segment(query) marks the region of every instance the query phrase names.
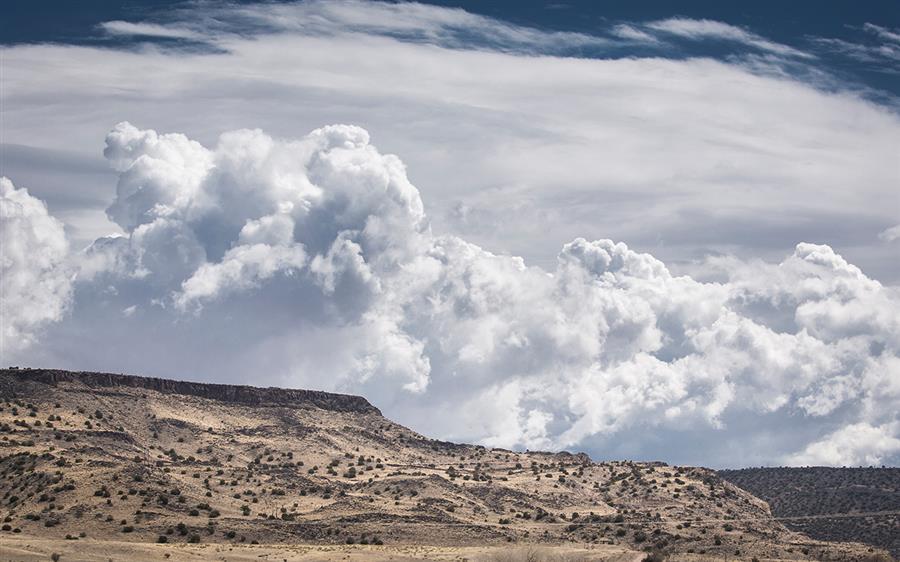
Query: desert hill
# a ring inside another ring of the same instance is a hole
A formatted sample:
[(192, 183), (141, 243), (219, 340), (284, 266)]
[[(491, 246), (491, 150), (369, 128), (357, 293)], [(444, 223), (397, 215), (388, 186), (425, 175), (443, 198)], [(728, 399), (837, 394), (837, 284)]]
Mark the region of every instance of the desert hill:
[[(870, 467), (848, 468), (810, 467), (792, 468), (775, 467), (719, 471), (720, 476), (768, 502), (774, 515), (784, 518), (785, 525), (817, 539), (836, 541), (854, 540), (889, 550), (896, 557), (900, 556), (900, 468), (882, 468)], [(824, 514), (839, 514), (854, 515), (872, 513), (869, 517), (850, 517), (818, 518)], [(788, 519), (786, 518), (813, 516), (808, 519)]]
[(625, 461), (596, 463), (583, 454), (510, 451), (432, 440), (388, 420), (364, 398), (322, 392), (205, 384), (108, 374), (29, 369), (0, 369), (0, 542), (25, 538), (90, 542), (226, 545), (229, 551), (248, 545), (444, 545), (575, 544), (695, 558), (824, 559), (861, 559), (872, 555), (872, 550), (857, 544), (820, 542), (791, 531), (773, 518), (766, 503), (707, 469)]

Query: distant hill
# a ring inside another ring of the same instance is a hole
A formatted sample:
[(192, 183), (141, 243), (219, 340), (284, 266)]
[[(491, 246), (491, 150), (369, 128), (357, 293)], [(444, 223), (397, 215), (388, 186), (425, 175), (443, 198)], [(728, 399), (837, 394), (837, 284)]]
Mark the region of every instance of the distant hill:
[(772, 518), (767, 504), (708, 469), (626, 461), (596, 463), (584, 454), (509, 451), (429, 439), (389, 420), (364, 398), (322, 392), (193, 383), (101, 373), (10, 369), (0, 371), (0, 550), (3, 559), (21, 556), (2, 549), (14, 541), (18, 552), (39, 540), (82, 541), (86, 548), (100, 540), (116, 544), (215, 544), (230, 551), (250, 544), (385, 545), (435, 545), (578, 544), (631, 552), (641, 559), (643, 550), (713, 559), (731, 558), (856, 560), (870, 555), (862, 545), (824, 543), (790, 531)]
[(768, 502), (775, 517), (786, 517), (885, 512), (894, 513), (868, 517), (827, 518), (783, 521), (787, 527), (805, 533), (813, 538), (832, 541), (858, 541), (889, 550), (896, 557), (900, 557), (900, 468), (844, 468), (811, 467), (807, 468), (758, 468), (718, 471), (721, 477)]

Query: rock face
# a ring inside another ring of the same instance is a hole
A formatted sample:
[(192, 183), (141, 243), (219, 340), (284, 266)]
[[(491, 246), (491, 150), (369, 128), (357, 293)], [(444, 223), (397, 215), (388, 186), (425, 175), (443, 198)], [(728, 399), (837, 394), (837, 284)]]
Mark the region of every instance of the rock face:
[(767, 504), (708, 469), (626, 461), (594, 462), (585, 454), (513, 451), (430, 439), (387, 419), (364, 398), (312, 391), (206, 384), (100, 373), (9, 369), (0, 371), (0, 542), (11, 536), (78, 540), (81, 532), (93, 541), (190, 543), (275, 543), (427, 545), (507, 545), (511, 543), (581, 544), (721, 559), (726, 557), (836, 561), (871, 556), (861, 545), (814, 542), (773, 520)]
[(0, 375), (13, 378), (23, 382), (36, 382), (53, 385), (63, 382), (75, 382), (91, 387), (121, 387), (142, 388), (166, 394), (174, 394), (194, 396), (232, 403), (262, 406), (292, 406), (299, 407), (310, 406), (333, 411), (381, 414), (379, 410), (372, 405), (364, 397), (318, 391), (275, 388), (271, 387), (263, 388), (249, 386), (202, 383), (108, 373), (84, 372), (44, 369), (0, 369)]

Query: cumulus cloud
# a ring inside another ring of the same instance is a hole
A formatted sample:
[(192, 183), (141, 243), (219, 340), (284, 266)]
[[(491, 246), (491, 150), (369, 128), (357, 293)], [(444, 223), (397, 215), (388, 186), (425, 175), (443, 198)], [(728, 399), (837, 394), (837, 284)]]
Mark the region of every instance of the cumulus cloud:
[[(820, 62), (722, 22), (677, 21), (624, 24), (601, 38), (528, 29), (457, 10), (417, 4), (304, 2), (295, 4), (225, 5), (209, 20), (189, 7), (172, 13), (164, 29), (121, 27), (122, 33), (188, 31), (214, 47), (208, 50), (123, 50), (57, 45), (12, 46), (5, 51), (4, 138), (17, 144), (61, 151), (83, 164), (99, 156), (96, 145), (110, 125), (125, 117), (166, 133), (122, 123), (108, 133), (105, 152), (116, 186), (114, 199), (82, 204), (94, 222), (88, 248), (68, 256), (77, 277), (66, 317), (37, 326), (41, 344), (6, 353), (10, 361), (207, 380), (319, 388), (365, 394), (391, 417), (431, 435), (507, 446), (585, 449), (598, 458), (625, 456), (717, 465), (797, 462), (806, 451), (847, 426), (869, 427), (897, 439), (898, 383), (897, 289), (874, 280), (897, 278), (893, 244), (876, 244), (872, 233), (897, 222), (895, 209), (871, 204), (895, 196), (897, 173), (892, 153), (900, 124), (895, 111), (859, 96), (833, 77), (811, 84), (792, 70)], [(696, 37), (765, 53), (766, 70), (738, 59), (668, 57), (670, 46), (690, 47)], [(898, 461), (896, 452), (872, 438), (814, 462)], [(54, 210), (62, 193), (99, 193), (103, 179), (69, 170), (63, 190), (45, 191)], [(624, 39), (660, 56), (617, 58), (593, 50)], [(296, 136), (325, 122), (354, 122), (365, 126), (334, 125)]]
[(0, 356), (3, 360), (34, 343), (40, 329), (49, 323), (60, 321), (69, 302), (71, 287), (71, 272), (67, 267), (68, 243), (62, 223), (48, 214), (46, 205), (23, 188), (17, 189), (7, 177), (1, 177), (0, 182)]
[(900, 451), (900, 441), (897, 437), (900, 432), (896, 423), (874, 426), (864, 423), (859, 423), (842, 428), (809, 445), (801, 452), (791, 457), (792, 463), (796, 465), (832, 465), (869, 466), (881, 464), (885, 459), (894, 458)]
[(213, 264), (205, 263), (182, 283), (182, 290), (175, 299), (175, 305), (184, 310), (191, 302), (220, 297), (228, 291), (254, 287), (279, 272), (288, 272), (300, 269), (304, 265), (306, 257), (301, 244), (287, 247), (264, 244), (239, 245), (227, 251), (220, 262)]
[[(124, 322), (173, 327), (171, 333), (152, 327), (157, 343), (169, 347), (171, 355), (212, 356), (205, 368), (242, 377), (263, 365), (270, 376), (296, 386), (315, 386), (363, 393), (403, 420), (422, 428), (424, 415), (438, 435), (508, 447), (581, 448), (631, 432), (673, 430), (756, 439), (753, 424), (734, 424), (738, 418), (792, 418), (806, 439), (753, 458), (770, 462), (849, 464), (895, 459), (900, 391), (896, 375), (900, 366), (900, 294), (870, 278), (828, 246), (803, 243), (778, 264), (722, 256), (708, 259), (703, 267), (713, 282), (675, 274), (660, 260), (618, 242), (577, 238), (560, 249), (554, 268), (537, 268), (514, 256), (495, 254), (455, 236), (433, 234), (419, 194), (398, 157), (378, 152), (365, 129), (347, 125), (325, 126), (297, 140), (276, 139), (256, 129), (224, 133), (210, 149), (182, 135), (162, 134), (121, 123), (107, 135), (106, 157), (120, 175), (116, 196), (108, 211), (128, 236), (101, 238), (78, 257), (77, 311), (48, 336), (49, 346), (81, 329), (87, 338), (130, 340)], [(831, 433), (808, 432), (819, 425)]]

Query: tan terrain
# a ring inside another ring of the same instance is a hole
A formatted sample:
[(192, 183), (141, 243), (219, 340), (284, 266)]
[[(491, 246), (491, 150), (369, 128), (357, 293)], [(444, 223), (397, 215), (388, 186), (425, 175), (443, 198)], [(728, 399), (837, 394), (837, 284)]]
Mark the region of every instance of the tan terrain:
[(520, 452), (432, 440), (390, 421), (363, 398), (322, 392), (204, 384), (96, 373), (11, 369), (0, 371), (0, 560), (46, 560), (55, 552), (64, 560), (465, 560), (535, 559), (637, 561), (650, 554), (688, 560), (721, 559), (858, 560), (882, 555), (858, 544), (819, 542), (788, 530), (772, 517), (767, 504), (703, 468), (623, 461), (596, 463), (583, 454)]

